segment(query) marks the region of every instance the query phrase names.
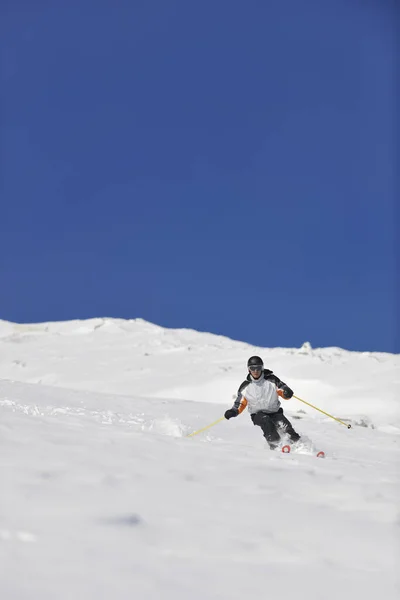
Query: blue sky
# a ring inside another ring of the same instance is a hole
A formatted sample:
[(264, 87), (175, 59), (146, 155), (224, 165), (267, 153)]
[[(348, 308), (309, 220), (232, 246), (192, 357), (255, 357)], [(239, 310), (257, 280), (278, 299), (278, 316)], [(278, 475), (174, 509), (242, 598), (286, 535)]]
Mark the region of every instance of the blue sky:
[(185, 327), (212, 332), (264, 346), (300, 346), (306, 339), (314, 346), (335, 345), (354, 350), (400, 351), (400, 340), (396, 330), (395, 149), (395, 1), (299, 0), (118, 0), (18, 1), (1, 4), (1, 134), (0, 317), (18, 323), (104, 316), (145, 319), (167, 327)]

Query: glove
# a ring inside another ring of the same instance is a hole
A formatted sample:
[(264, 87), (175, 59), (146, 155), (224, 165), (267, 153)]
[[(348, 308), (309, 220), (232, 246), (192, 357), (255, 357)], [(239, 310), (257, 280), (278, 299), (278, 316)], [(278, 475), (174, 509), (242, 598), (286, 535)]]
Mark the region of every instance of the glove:
[(281, 387), (283, 388), (278, 389), (277, 392), (279, 396), (287, 400), (291, 398), (293, 395), (293, 391), (286, 385), (285, 385)]
[(224, 415), (225, 419), (229, 420), (231, 418), (238, 416), (238, 414), (239, 414), (237, 409), (231, 408), (226, 411)]

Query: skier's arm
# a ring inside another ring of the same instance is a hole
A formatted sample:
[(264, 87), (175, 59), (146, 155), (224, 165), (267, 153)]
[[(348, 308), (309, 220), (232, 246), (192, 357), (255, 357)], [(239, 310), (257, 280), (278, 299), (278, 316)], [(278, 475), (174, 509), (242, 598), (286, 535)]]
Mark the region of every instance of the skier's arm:
[(247, 401), (245, 397), (239, 392), (235, 401), (232, 408), (227, 410), (224, 415), (226, 419), (230, 420), (228, 419), (238, 416), (245, 409), (247, 405)]
[(267, 378), (274, 383), (277, 387), (277, 392), (279, 396), (285, 399), (290, 399), (293, 395), (293, 391), (282, 381), (275, 375), (272, 372)]
[(248, 403), (246, 398), (243, 396), (241, 392), (238, 392), (237, 397), (234, 403), (233, 408), (237, 410), (238, 414), (240, 414), (246, 408)]
[(277, 390), (278, 395), (284, 399), (286, 400), (290, 399), (293, 395), (293, 391), (286, 385), (284, 384), (282, 387)]
[(231, 409), (228, 409), (225, 413), (225, 418), (228, 419), (238, 416), (245, 409), (247, 405), (247, 401), (245, 397), (244, 397), (242, 393), (247, 386), (249, 382), (245, 381), (239, 388), (235, 401)]

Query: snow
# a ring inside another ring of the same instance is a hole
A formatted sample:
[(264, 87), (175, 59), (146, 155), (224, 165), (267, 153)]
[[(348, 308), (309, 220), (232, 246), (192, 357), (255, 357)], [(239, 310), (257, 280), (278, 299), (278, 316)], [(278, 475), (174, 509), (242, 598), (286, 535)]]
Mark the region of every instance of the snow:
[[(23, 325), (0, 321), (0, 596), (1, 600), (128, 600), (234, 599), (271, 597), (303, 600), (392, 599), (399, 597), (400, 455), (399, 356), (382, 353), (355, 353), (336, 348), (313, 349), (308, 342), (298, 349), (254, 347), (219, 336), (188, 330), (168, 330), (143, 320), (104, 319)], [(194, 437), (185, 436), (219, 419), (232, 403), (234, 393), (246, 374), (245, 363), (251, 354), (261, 354), (267, 367), (293, 387), (298, 396), (352, 425), (351, 430), (292, 398), (283, 407), (298, 431), (327, 453), (324, 460), (308, 454), (271, 452), (245, 412), (239, 418), (222, 422)]]

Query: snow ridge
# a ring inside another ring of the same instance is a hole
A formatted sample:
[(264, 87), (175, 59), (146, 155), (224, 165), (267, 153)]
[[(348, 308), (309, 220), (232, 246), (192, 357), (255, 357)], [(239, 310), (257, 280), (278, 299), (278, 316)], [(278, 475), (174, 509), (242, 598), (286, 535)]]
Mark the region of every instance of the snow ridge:
[[(384, 590), (386, 600), (395, 600), (399, 591), (398, 562), (400, 555), (398, 540), (400, 479), (399, 356), (379, 353), (354, 353), (335, 348), (312, 349), (309, 343), (298, 349), (257, 348), (219, 336), (187, 330), (170, 330), (139, 320), (106, 319), (25, 325), (0, 321), (0, 565), (0, 597), (8, 600), (139, 599), (210, 600), (256, 598), (265, 595), (295, 597), (299, 600), (375, 599)], [(294, 388), (297, 395), (355, 426), (350, 430), (297, 401), (286, 402), (283, 408), (307, 443), (326, 452), (325, 461), (303, 453), (284, 454), (270, 451), (247, 415), (219, 423), (196, 437), (186, 436), (223, 416), (244, 376), (247, 357), (259, 353), (267, 365)]]

